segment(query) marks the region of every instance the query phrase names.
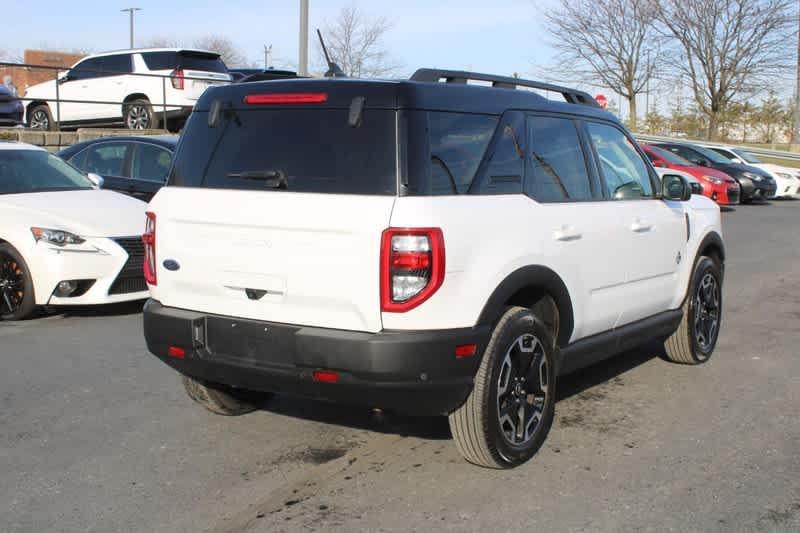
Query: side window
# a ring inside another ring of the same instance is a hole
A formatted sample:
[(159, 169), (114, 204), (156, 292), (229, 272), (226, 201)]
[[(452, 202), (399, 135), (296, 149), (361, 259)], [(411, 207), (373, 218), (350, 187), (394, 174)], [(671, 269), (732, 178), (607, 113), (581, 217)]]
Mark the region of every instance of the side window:
[(481, 176), (471, 188), (470, 192), (477, 194), (517, 194), (523, 192), (523, 180), (525, 164), (525, 115), (519, 112), (510, 112), (502, 121), (496, 134), (497, 139), (482, 172)]
[(526, 193), (538, 202), (551, 202), (589, 200), (593, 197), (588, 173), (579, 135), (575, 122), (570, 119), (539, 116), (528, 116), (528, 173), (526, 179)]
[(653, 197), (653, 187), (651, 182), (647, 165), (627, 136), (619, 128), (606, 124), (587, 122), (587, 129), (599, 158), (599, 166), (602, 177), (612, 198), (619, 200)]
[(699, 154), (689, 149), (679, 146), (670, 146), (666, 148), (666, 149), (675, 154), (686, 159), (695, 164), (704, 163), (706, 162), (704, 158)]
[(429, 128), (431, 167), (431, 190), (426, 194), (435, 195), (462, 194), (467, 192), (482, 160), (497, 125), (498, 117), (492, 116), (445, 112), (429, 112)]
[(107, 56), (102, 58), (102, 76), (114, 76), (128, 74), (132, 72), (132, 67), (131, 56), (127, 54), (121, 55)]
[(70, 159), (69, 162), (74, 166), (82, 171), (86, 171), (86, 161), (87, 157), (88, 149), (84, 149)]
[(70, 77), (74, 80), (83, 80), (98, 77), (101, 75), (99, 71), (102, 67), (101, 62), (101, 58), (94, 58), (92, 59), (88, 59), (82, 62), (70, 71)]
[(167, 150), (151, 144), (140, 143), (136, 146), (136, 150), (131, 171), (131, 177), (133, 178), (161, 183), (165, 182), (169, 171), (172, 159), (171, 153)]
[(128, 144), (117, 142), (109, 142), (96, 145), (86, 150), (86, 154), (85, 171), (94, 173), (105, 176), (110, 176), (123, 177), (124, 164), (128, 148)]

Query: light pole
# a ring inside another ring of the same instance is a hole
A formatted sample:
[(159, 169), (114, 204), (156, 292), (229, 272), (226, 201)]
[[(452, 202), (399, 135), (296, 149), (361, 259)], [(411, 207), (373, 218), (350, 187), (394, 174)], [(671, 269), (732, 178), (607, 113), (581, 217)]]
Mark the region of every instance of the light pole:
[[(795, 87), (795, 101), (793, 137), (792, 141), (796, 146), (800, 141), (800, 33), (798, 34), (797, 51), (796, 82)], [(800, 26), (800, 10), (798, 16), (798, 23)]]
[(308, 76), (308, 28), (309, 6), (309, 0), (300, 0), (299, 42), (298, 74), (301, 76)]
[(142, 8), (132, 7), (130, 8), (126, 8), (121, 10), (121, 12), (128, 12), (130, 19), (130, 49), (134, 49), (134, 12), (143, 10)]

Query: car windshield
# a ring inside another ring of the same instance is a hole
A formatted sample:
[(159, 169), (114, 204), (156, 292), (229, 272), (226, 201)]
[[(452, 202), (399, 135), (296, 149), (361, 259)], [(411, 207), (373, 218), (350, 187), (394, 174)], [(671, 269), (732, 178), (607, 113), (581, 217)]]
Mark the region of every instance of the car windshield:
[(698, 146), (693, 145), (689, 148), (701, 154), (708, 159), (713, 162), (719, 164), (731, 164), (730, 160), (722, 156), (713, 150)]
[(45, 151), (35, 150), (11, 150), (5, 149), (0, 151), (0, 194), (13, 194), (39, 192), (92, 189), (92, 183), (81, 173), (69, 164)]
[(750, 164), (760, 164), (763, 162), (750, 153), (742, 150), (736, 150), (734, 153), (746, 162)]
[(660, 158), (672, 164), (680, 166), (694, 166), (694, 164), (686, 159), (671, 152), (670, 151), (659, 148), (653, 146), (649, 146), (648, 149), (650, 150)]

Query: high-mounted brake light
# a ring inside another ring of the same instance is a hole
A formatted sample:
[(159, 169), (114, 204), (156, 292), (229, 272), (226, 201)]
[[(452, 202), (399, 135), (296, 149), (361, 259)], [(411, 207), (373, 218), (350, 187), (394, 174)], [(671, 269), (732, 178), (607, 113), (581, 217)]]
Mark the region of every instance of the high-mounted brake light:
[(152, 212), (146, 212), (146, 223), (145, 232), (142, 236), (142, 241), (144, 245), (144, 251), (143, 272), (146, 283), (153, 286), (157, 285), (156, 264), (156, 254), (155, 250), (156, 242), (156, 214)]
[(322, 103), (326, 102), (328, 97), (327, 93), (270, 93), (268, 94), (254, 94), (246, 95), (244, 99), (245, 103), (251, 105), (264, 105), (287, 104), (307, 104)]
[(338, 383), (339, 377), (338, 373), (333, 371), (321, 370), (317, 370), (312, 373), (312, 379), (317, 382), (326, 383)]
[(170, 76), (173, 89), (183, 90), (185, 86), (184, 73), (183, 69), (174, 69)]
[(445, 272), (445, 252), (443, 234), (440, 228), (390, 228), (383, 231), (382, 237), (380, 267), (381, 310), (385, 312), (406, 312), (420, 305), (434, 294), (443, 283)]

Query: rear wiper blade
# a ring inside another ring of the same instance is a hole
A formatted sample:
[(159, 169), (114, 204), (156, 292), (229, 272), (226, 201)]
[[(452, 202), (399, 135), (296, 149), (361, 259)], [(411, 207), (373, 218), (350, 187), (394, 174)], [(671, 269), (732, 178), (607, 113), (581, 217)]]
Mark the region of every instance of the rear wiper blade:
[(280, 170), (251, 170), (247, 171), (227, 173), (227, 178), (233, 178), (253, 180), (260, 180), (265, 182), (265, 186), (278, 189), (284, 189), (288, 188), (288, 180), (284, 172)]

